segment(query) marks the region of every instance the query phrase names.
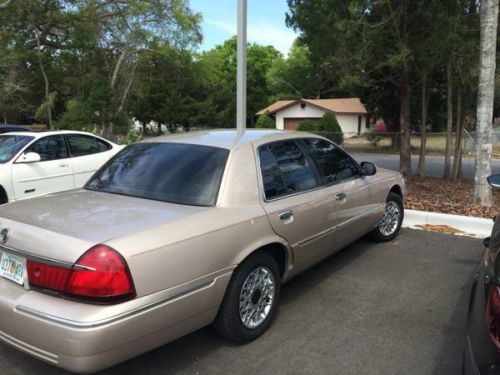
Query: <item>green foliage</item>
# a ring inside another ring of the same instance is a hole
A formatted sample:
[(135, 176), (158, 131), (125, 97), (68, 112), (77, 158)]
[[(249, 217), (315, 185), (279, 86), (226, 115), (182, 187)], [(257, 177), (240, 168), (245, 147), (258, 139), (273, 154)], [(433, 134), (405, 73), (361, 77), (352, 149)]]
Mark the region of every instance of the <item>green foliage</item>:
[(379, 143), (382, 139), (381, 134), (375, 131), (370, 131), (365, 134), (366, 139), (370, 142), (371, 145), (374, 149), (377, 148)]
[(57, 92), (53, 92), (49, 94), (49, 97), (48, 102), (44, 100), (40, 105), (37, 110), (35, 116), (38, 120), (45, 122), (49, 121), (48, 120), (47, 112), (48, 108), (46, 107), (50, 107), (51, 110), (54, 111), (58, 97)]
[(265, 129), (276, 129), (276, 124), (275, 120), (269, 113), (265, 113), (264, 115), (259, 116), (259, 117), (256, 123), (256, 128)]
[(319, 131), (327, 134), (330, 139), (334, 142), (340, 145), (343, 143), (343, 133), (334, 113), (332, 112), (325, 112), (325, 113), (319, 122)]
[(296, 40), (291, 48), (287, 59), (279, 58), (275, 59), (266, 76), (267, 82), (276, 99), (294, 99), (315, 97), (317, 93), (317, 79), (315, 69), (310, 59), (310, 53), (308, 47), (302, 45)]
[(320, 131), (319, 120), (305, 119), (307, 120), (300, 121), (298, 126), (297, 129), (299, 131), (314, 132), (318, 132)]
[(119, 136), (117, 140), (117, 143), (123, 145), (130, 145), (139, 141), (142, 140), (142, 134), (134, 129), (130, 129), (125, 136)]

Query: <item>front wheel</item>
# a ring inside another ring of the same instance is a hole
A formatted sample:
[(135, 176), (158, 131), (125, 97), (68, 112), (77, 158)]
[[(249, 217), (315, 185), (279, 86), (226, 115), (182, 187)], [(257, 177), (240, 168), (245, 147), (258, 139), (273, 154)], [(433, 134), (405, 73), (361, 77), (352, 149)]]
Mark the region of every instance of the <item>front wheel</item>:
[(219, 311), (213, 325), (217, 333), (229, 340), (242, 343), (252, 341), (261, 335), (269, 328), (278, 305), (281, 287), (281, 282), (279, 268), (274, 258), (266, 253), (258, 253), (251, 256), (237, 268), (230, 282)]
[(390, 241), (398, 236), (404, 217), (404, 208), (402, 199), (397, 193), (390, 192), (387, 198), (386, 203), (384, 216), (377, 226), (369, 235), (370, 239), (376, 242), (385, 242)]

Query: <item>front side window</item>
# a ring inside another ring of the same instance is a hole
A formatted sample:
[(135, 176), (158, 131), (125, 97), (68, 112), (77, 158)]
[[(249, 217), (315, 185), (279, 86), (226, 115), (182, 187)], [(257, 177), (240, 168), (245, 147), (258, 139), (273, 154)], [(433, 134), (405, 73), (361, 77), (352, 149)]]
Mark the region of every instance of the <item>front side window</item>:
[(309, 190), (318, 186), (317, 180), (309, 162), (299, 146), (294, 140), (289, 141), (275, 142), (260, 148), (259, 155), (263, 182), (266, 199), (271, 199), (286, 195)]
[(108, 143), (95, 137), (84, 135), (76, 134), (67, 135), (67, 136), (71, 154), (74, 157), (87, 155), (101, 152), (109, 150), (111, 147)]
[(35, 142), (26, 149), (25, 153), (32, 152), (38, 153), (40, 155), (41, 161), (48, 161), (61, 159), (68, 158), (68, 154), (63, 135), (55, 135), (41, 138)]
[(229, 150), (206, 146), (175, 143), (139, 143), (129, 146), (123, 150), (101, 168), (88, 182), (85, 187), (89, 190), (105, 192), (180, 204), (199, 206), (211, 206), (215, 205)]
[(347, 154), (332, 143), (321, 139), (308, 138), (303, 140), (306, 146), (309, 150), (316, 161), (324, 176), (327, 184), (344, 181), (359, 175), (359, 170), (356, 162)]
[(2, 135), (0, 138), (0, 164), (4, 164), (13, 158), (17, 153), (21, 151), (22, 148), (35, 138), (31, 136), (7, 135)]

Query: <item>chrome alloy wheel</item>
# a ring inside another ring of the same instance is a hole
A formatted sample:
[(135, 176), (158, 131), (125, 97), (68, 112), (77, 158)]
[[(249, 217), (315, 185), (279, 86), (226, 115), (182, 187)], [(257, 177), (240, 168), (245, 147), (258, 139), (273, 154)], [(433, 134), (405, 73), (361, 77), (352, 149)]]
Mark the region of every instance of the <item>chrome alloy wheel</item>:
[(249, 329), (254, 329), (259, 327), (266, 319), (270, 313), (274, 302), (275, 290), (275, 279), (271, 270), (265, 267), (258, 267), (251, 272), (247, 277), (244, 282), (241, 290), (239, 302), (239, 309), (240, 319), (244, 326)]
[(398, 204), (394, 201), (390, 201), (386, 203), (385, 209), (385, 213), (383, 219), (379, 222), (378, 226), (380, 233), (384, 236), (390, 236), (395, 233), (398, 227), (401, 216), (401, 210)]

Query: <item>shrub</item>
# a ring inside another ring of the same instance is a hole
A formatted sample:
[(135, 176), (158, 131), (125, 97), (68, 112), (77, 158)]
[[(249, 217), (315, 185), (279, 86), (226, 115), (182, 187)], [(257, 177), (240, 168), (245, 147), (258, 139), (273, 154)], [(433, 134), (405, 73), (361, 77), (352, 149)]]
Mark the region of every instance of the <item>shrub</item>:
[(334, 113), (330, 112), (325, 112), (325, 113), (319, 122), (319, 131), (325, 133), (329, 133), (324, 135), (337, 144), (341, 145), (343, 142), (343, 133), (341, 128), (336, 118)]
[(379, 143), (380, 142), (382, 138), (380, 134), (381, 133), (376, 130), (375, 131), (371, 131), (367, 133), (366, 132), (366, 137), (368, 141), (369, 141), (373, 148), (377, 148)]
[(319, 121), (317, 120), (307, 119), (300, 122), (297, 128), (298, 131), (317, 132), (319, 132)]
[(273, 117), (267, 112), (263, 115), (259, 116), (256, 123), (256, 128), (265, 129), (275, 129), (276, 127), (275, 121)]

